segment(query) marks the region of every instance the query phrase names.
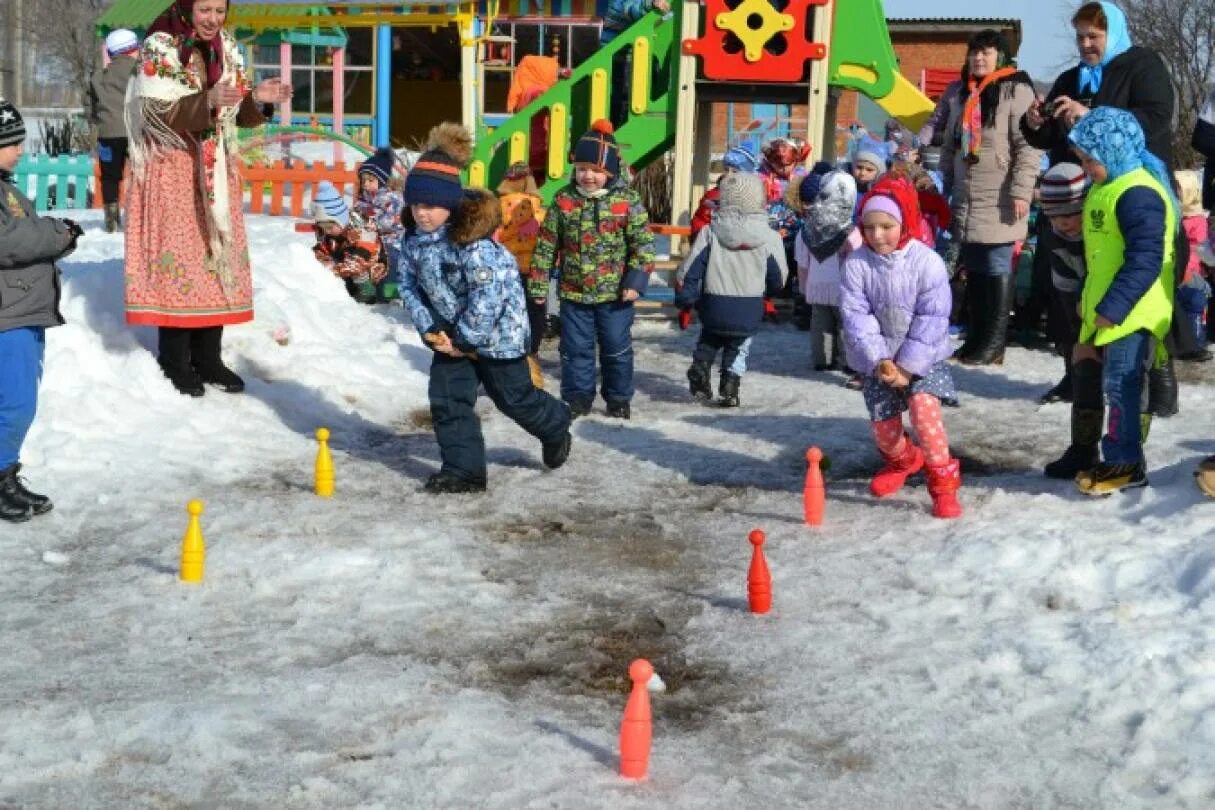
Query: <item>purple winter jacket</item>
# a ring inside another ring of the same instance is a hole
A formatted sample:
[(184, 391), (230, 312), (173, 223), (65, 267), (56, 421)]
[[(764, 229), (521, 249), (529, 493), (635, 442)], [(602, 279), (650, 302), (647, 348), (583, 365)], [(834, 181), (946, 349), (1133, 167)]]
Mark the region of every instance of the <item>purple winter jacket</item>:
[(872, 375), (881, 359), (890, 359), (911, 375), (924, 376), (932, 366), (951, 355), (948, 329), (952, 298), (947, 270), (938, 253), (913, 239), (904, 247), (887, 256), (879, 256), (866, 245), (852, 252), (845, 261), (842, 271), (840, 306), (848, 365), (864, 375)]

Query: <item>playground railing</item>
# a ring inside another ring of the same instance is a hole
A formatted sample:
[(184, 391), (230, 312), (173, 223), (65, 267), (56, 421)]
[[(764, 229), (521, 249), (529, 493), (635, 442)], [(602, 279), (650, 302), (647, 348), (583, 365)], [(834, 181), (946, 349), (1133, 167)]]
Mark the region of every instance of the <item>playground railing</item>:
[[(250, 190), (250, 212), (255, 214), (266, 213), (277, 216), (286, 214), (296, 217), (302, 216), (304, 212), (305, 191), (309, 191), (322, 180), (328, 180), (344, 195), (353, 196), (353, 189), (357, 178), (355, 170), (347, 167), (316, 163), (310, 164), (298, 162), (289, 167), (282, 161), (263, 166), (247, 166), (242, 169), (242, 176)], [(285, 197), (289, 199), (289, 207), (284, 211)], [(269, 193), (269, 209), (267, 212), (265, 199)]]
[(49, 210), (86, 209), (90, 202), (90, 179), (94, 177), (94, 160), (89, 154), (51, 156), (44, 155), (24, 155), (15, 166), (13, 185), (33, 201), (37, 210)]
[[(593, 121), (609, 117), (612, 108), (626, 109), (624, 121), (616, 121), (616, 139), (621, 147), (622, 158), (632, 166), (640, 168), (671, 147), (674, 140), (674, 121), (678, 59), (679, 13), (665, 17), (652, 11), (574, 69), (569, 77), (558, 82), (492, 131), (481, 126), (468, 172), (470, 186), (494, 188), (512, 162), (529, 162), (532, 135), (545, 132), (545, 181), (539, 190), (546, 204), (567, 181), (572, 140), (588, 129)], [(614, 70), (628, 70), (629, 81), (614, 83), (628, 88), (627, 105), (611, 103)]]

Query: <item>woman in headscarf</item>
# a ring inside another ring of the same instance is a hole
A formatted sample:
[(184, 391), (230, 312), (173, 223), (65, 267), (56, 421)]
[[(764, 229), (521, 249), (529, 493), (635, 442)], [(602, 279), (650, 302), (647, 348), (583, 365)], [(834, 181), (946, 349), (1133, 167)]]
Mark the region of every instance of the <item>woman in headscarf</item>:
[(1101, 495), (1147, 483), (1142, 443), (1152, 416), (1147, 408), (1146, 371), (1168, 360), (1163, 341), (1172, 320), (1176, 236), (1181, 229), (1180, 205), (1172, 190), (1170, 173), (1162, 161), (1146, 149), (1143, 131), (1131, 112), (1100, 106), (1081, 118), (1068, 137), (1093, 185), (1085, 200), (1082, 223), (1086, 269), (1080, 305), (1082, 324), (1072, 360), (1078, 370), (1081, 363), (1101, 363), (1102, 386), (1108, 409), (1106, 433), (1101, 443), (1101, 461), (1090, 471), (1077, 474), (1077, 485), (1086, 494)]
[(971, 36), (960, 87), (950, 98), (941, 159), (947, 187), (952, 189), (954, 226), (962, 263), (967, 272), (967, 340), (954, 356), (962, 363), (980, 365), (1002, 363), (1013, 296), (1013, 245), (1027, 236), (1030, 203), (1040, 166), (1041, 152), (1028, 144), (1016, 124), (1035, 99), (1031, 77), (1016, 68), (1008, 44), (999, 32), (988, 29)]
[(292, 90), (279, 79), (267, 79), (254, 87), (235, 39), (224, 29), (228, 0), (177, 0), (153, 22), (142, 45), (134, 80), (129, 84), (126, 109), (131, 145), (131, 165), (125, 264), (127, 323), (159, 327), (158, 364), (180, 393), (201, 397), (206, 382), (233, 393), (244, 389), (244, 381), (222, 363), (221, 352), (222, 326), (249, 321), (253, 316), (251, 271), (242, 211), (242, 190), (236, 158), (236, 127), (261, 125), (272, 112), (272, 105), (287, 101)]

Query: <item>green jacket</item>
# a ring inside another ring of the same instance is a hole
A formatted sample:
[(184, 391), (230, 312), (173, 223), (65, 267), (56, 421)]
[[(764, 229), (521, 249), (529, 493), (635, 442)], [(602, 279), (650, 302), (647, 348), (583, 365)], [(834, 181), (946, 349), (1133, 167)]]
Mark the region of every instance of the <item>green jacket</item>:
[[(1177, 220), (1167, 190), (1145, 169), (1139, 168), (1107, 183), (1095, 186), (1088, 192), (1083, 213), (1084, 240), (1087, 270), (1081, 301), (1082, 324), (1079, 341), (1102, 346), (1140, 330), (1148, 330), (1160, 341), (1169, 330), (1173, 311), (1174, 241), (1170, 236), (1176, 232)], [(1143, 295), (1136, 300), (1128, 299), (1124, 305), (1116, 308), (1127, 313), (1123, 317), (1111, 316), (1117, 322), (1113, 327), (1097, 328), (1096, 318), (1103, 301), (1115, 286), (1120, 273), (1136, 272), (1127, 250), (1126, 238), (1117, 218), (1117, 206), (1120, 198), (1129, 190), (1136, 187), (1146, 187), (1156, 192), (1164, 201), (1165, 217), (1164, 228), (1160, 235), (1163, 260), (1153, 279)]]
[(600, 304), (619, 300), (623, 289), (632, 289), (644, 294), (654, 262), (654, 239), (648, 228), (648, 214), (637, 193), (621, 183), (608, 187), (606, 194), (598, 198), (586, 197), (572, 185), (558, 192), (547, 212), (538, 239), (528, 283), (529, 298), (540, 299), (547, 296), (551, 277), (557, 276), (559, 283), (558, 293), (560, 299), (583, 304)]

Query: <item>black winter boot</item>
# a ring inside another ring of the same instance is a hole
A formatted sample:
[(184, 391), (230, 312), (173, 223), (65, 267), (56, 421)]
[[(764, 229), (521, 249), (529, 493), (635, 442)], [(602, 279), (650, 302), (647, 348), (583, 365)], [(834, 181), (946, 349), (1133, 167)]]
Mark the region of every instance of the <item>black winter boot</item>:
[(1001, 275), (976, 277), (985, 290), (983, 295), (985, 326), (982, 332), (981, 342), (977, 343), (973, 351), (959, 359), (965, 365), (999, 365), (1003, 363), (1007, 330), (1012, 306), (1014, 290), (1014, 279), (1011, 273)]
[(627, 420), (631, 419), (631, 407), (629, 401), (610, 401), (606, 403), (606, 416), (614, 418), (618, 418)]
[(158, 363), (165, 374), (179, 393), (195, 397), (203, 396), (205, 391), (191, 361), (191, 342), (189, 329), (166, 327), (160, 327), (158, 337)]
[(1148, 411), (1158, 417), (1167, 418), (1178, 413), (1179, 409), (1178, 405), (1179, 393), (1178, 382), (1176, 377), (1173, 358), (1171, 356), (1164, 366), (1150, 368), (1148, 375)]
[(0, 472), (0, 519), (10, 522), (24, 522), (29, 520), (33, 513), (30, 506), (17, 490), (16, 474), (20, 465), (14, 464)]
[(721, 374), (719, 386), (719, 396), (718, 405), (721, 407), (739, 407), (740, 403), (739, 395), (739, 391), (741, 379), (739, 375), (726, 371)]
[(24, 482), (19, 475), (21, 464), (14, 464), (12, 475), (12, 487), (16, 494), (18, 500), (24, 501), (30, 508), (35, 516), (45, 514), (52, 510), (53, 504), (47, 496), (30, 491), (25, 487)]
[(423, 491), (432, 494), (467, 494), (484, 492), (486, 488), (486, 480), (482, 478), (470, 478), (447, 472), (439, 472), (429, 477), (423, 487)]
[(201, 382), (217, 386), (227, 393), (241, 393), (245, 387), (244, 381), (223, 363), (221, 353), (222, 336), (223, 326), (217, 326), (190, 330), (190, 336), (193, 367)]
[(713, 396), (711, 384), (711, 366), (707, 363), (694, 361), (687, 371), (687, 377), (689, 381), (690, 393), (697, 400), (707, 402), (711, 400)]
[(984, 329), (987, 322), (985, 314), (985, 303), (984, 299), (985, 291), (977, 275), (968, 274), (964, 289), (964, 305), (966, 321), (966, 336), (961, 347), (955, 351), (953, 358), (958, 361), (962, 361), (971, 355), (984, 340)]
[(118, 203), (106, 203), (104, 206), (104, 228), (107, 233), (115, 233), (121, 229), (121, 220), (119, 207)]
[(1100, 457), (1098, 447), (1104, 424), (1104, 409), (1094, 409), (1073, 407), (1071, 414), (1071, 443), (1060, 458), (1045, 465), (1044, 474), (1050, 478), (1065, 480), (1074, 479), (1079, 473), (1093, 469), (1098, 464)]

